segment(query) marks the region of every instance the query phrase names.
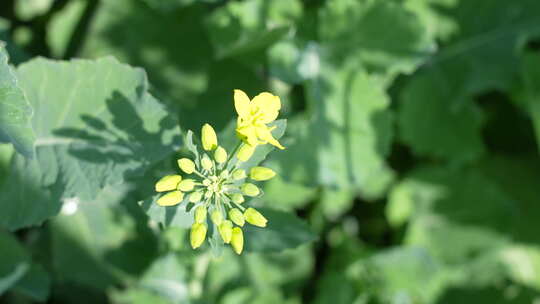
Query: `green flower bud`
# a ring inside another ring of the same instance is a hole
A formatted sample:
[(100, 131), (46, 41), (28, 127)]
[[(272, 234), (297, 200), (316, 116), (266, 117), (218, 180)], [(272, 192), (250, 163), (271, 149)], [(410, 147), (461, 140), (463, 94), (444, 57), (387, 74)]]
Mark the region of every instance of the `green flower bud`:
[(248, 160), (253, 154), (256, 148), (250, 145), (244, 144), (239, 148), (237, 155), (237, 157), (240, 161), (244, 162)]
[(214, 153), (214, 159), (215, 159), (217, 163), (222, 164), (220, 163), (225, 163), (227, 160), (227, 153), (225, 149), (222, 147), (220, 146), (219, 145)]
[(180, 190), (186, 192), (190, 191), (194, 189), (194, 180), (192, 179), (183, 179), (178, 185), (178, 190)]
[(246, 172), (242, 169), (236, 169), (232, 174), (234, 180), (238, 180), (243, 179), (246, 177)]
[(262, 167), (253, 167), (250, 171), (250, 178), (257, 181), (263, 181), (268, 180), (274, 177), (276, 174), (274, 171), (268, 168)]
[(237, 254), (241, 254), (243, 247), (244, 240), (242, 230), (238, 227), (236, 227), (232, 229), (231, 243), (233, 249)]
[(243, 195), (239, 193), (235, 193), (231, 195), (231, 199), (234, 203), (238, 204), (242, 204), (245, 201)]
[(202, 128), (201, 135), (202, 133), (202, 143), (204, 150), (209, 151), (214, 149), (217, 148), (218, 143), (217, 142), (217, 136), (213, 128), (209, 124), (205, 124)]
[(183, 199), (184, 195), (181, 191), (173, 191), (164, 195), (160, 198), (158, 199), (156, 203), (161, 206), (173, 206), (180, 203)]
[(241, 186), (241, 190), (245, 195), (253, 197), (257, 196), (260, 192), (259, 188), (255, 185), (251, 183), (246, 183)]
[(247, 222), (253, 225), (261, 227), (266, 227), (267, 221), (267, 220), (263, 215), (253, 208), (249, 208), (244, 212), (244, 216)]
[(243, 226), (245, 222), (244, 216), (240, 210), (236, 208), (232, 208), (229, 212), (228, 214), (230, 219), (237, 225), (239, 226)]
[(204, 223), (206, 220), (207, 214), (207, 210), (205, 206), (200, 206), (196, 208), (195, 213), (195, 222), (200, 223)]
[(175, 190), (178, 185), (182, 179), (183, 178), (179, 175), (167, 175), (159, 180), (155, 185), (155, 189), (157, 192), (161, 192)]
[(178, 165), (181, 170), (187, 174), (191, 174), (194, 172), (195, 168), (195, 163), (190, 159), (186, 158), (182, 158), (177, 161)]
[(201, 161), (201, 163), (202, 167), (206, 170), (211, 170), (213, 166), (213, 164), (209, 157), (205, 155), (204, 155)]
[(229, 171), (225, 169), (226, 170), (224, 170), (220, 173), (220, 177), (223, 178), (228, 178), (229, 174)]
[(211, 219), (213, 223), (217, 226), (218, 226), (222, 223), (223, 219), (223, 215), (222, 215), (221, 211), (216, 209), (211, 214)]
[(226, 244), (230, 243), (232, 235), (233, 229), (233, 225), (231, 221), (227, 220), (225, 220), (219, 225), (218, 230), (223, 240)]
[(203, 194), (201, 191), (196, 191), (198, 192), (194, 192), (189, 195), (189, 200), (191, 203), (195, 203), (200, 202)]
[(204, 179), (206, 180), (202, 180), (204, 181), (202, 182), (204, 186), (209, 186), (211, 183), (210, 179)]
[(190, 242), (193, 249), (195, 249), (201, 246), (205, 239), (206, 238), (207, 228), (206, 224), (202, 223), (194, 223), (191, 228), (190, 235)]

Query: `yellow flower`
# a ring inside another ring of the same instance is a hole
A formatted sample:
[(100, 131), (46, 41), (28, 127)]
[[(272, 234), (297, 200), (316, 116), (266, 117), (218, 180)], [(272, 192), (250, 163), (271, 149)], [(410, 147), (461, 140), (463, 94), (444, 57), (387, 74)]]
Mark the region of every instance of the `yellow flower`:
[(236, 132), (243, 141), (253, 147), (259, 144), (264, 144), (269, 143), (281, 149), (285, 148), (272, 136), (271, 132), (275, 127), (271, 128), (266, 125), (275, 120), (277, 117), (281, 108), (281, 103), (279, 97), (266, 92), (261, 93), (251, 100), (242, 90), (234, 90), (234, 100), (235, 108), (239, 116), (237, 122)]

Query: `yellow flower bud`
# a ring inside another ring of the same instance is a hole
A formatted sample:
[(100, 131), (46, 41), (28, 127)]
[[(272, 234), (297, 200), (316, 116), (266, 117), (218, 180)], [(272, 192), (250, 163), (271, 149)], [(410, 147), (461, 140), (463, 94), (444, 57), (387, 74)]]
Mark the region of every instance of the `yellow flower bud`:
[(212, 150), (216, 148), (218, 144), (217, 141), (217, 136), (213, 128), (209, 124), (205, 124), (202, 128), (202, 143), (204, 150), (208, 151)]
[(214, 159), (215, 159), (217, 163), (222, 164), (220, 163), (225, 163), (227, 160), (227, 153), (225, 149), (222, 147), (220, 146), (219, 145), (214, 153)]
[(209, 157), (207, 156), (205, 154), (201, 160), (201, 163), (202, 167), (206, 170), (211, 170), (213, 166), (213, 164)]
[(256, 148), (250, 145), (244, 144), (239, 148), (237, 155), (237, 157), (240, 161), (244, 162), (248, 160), (253, 154)]
[(263, 215), (253, 208), (248, 208), (244, 213), (245, 220), (249, 223), (256, 226), (262, 227), (266, 227), (267, 221), (267, 220)]
[(243, 195), (239, 193), (235, 193), (231, 195), (231, 199), (234, 203), (239, 204), (241, 204), (245, 201), (243, 196), (241, 196)]
[(220, 173), (220, 177), (222, 178), (226, 178), (224, 179), (228, 178), (229, 174), (229, 171), (226, 169), (224, 170)]
[(237, 225), (239, 226), (243, 226), (245, 222), (244, 216), (241, 211), (236, 208), (232, 208), (229, 212), (228, 214), (230, 219)]
[(214, 210), (211, 214), (211, 219), (213, 223), (217, 226), (218, 226), (222, 223), (223, 219), (223, 216), (220, 210)]
[(218, 230), (223, 240), (226, 244), (230, 243), (232, 235), (233, 227), (232, 221), (226, 220), (219, 225)]
[(257, 181), (263, 181), (268, 180), (274, 177), (276, 174), (273, 170), (265, 167), (253, 167), (250, 171), (250, 178)]
[(183, 178), (179, 175), (167, 175), (159, 180), (155, 185), (155, 189), (157, 192), (161, 192), (175, 190), (178, 185), (182, 179)]
[(161, 206), (173, 206), (180, 203), (185, 195), (180, 191), (173, 191), (164, 195), (160, 198), (158, 199), (156, 203)]
[(232, 229), (231, 243), (233, 249), (237, 254), (241, 254), (243, 247), (244, 240), (242, 230), (238, 227), (236, 227)]
[(190, 235), (190, 242), (193, 249), (195, 249), (201, 246), (205, 239), (206, 238), (207, 228), (206, 224), (202, 223), (194, 223), (191, 228)]
[(182, 158), (177, 161), (178, 165), (181, 170), (187, 174), (191, 174), (194, 172), (195, 168), (195, 163), (190, 159), (186, 158)]
[(183, 179), (178, 185), (178, 190), (180, 190), (186, 192), (190, 191), (194, 189), (194, 180), (192, 179)]
[(259, 188), (255, 185), (251, 183), (246, 183), (241, 186), (241, 191), (246, 195), (253, 197), (257, 196), (260, 192)]
[(201, 191), (196, 191), (198, 192), (194, 192), (189, 195), (189, 200), (191, 203), (195, 203), (200, 202), (203, 194)]
[(246, 174), (244, 170), (242, 169), (236, 169), (232, 174), (234, 180), (238, 180), (242, 179), (246, 177)]
[(203, 223), (206, 221), (207, 211), (206, 207), (204, 206), (200, 206), (196, 208), (195, 213), (195, 222), (199, 223)]

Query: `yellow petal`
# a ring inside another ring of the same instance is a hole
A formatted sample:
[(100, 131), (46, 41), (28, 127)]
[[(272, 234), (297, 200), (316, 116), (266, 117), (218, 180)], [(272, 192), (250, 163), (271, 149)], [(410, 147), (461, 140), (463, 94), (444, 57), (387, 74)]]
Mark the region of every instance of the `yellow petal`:
[(252, 146), (254, 146), (258, 145), (258, 143), (256, 129), (253, 125), (245, 125), (247, 126), (239, 127), (236, 130), (236, 131), (239, 138), (246, 143)]
[(261, 116), (258, 121), (262, 123), (268, 123), (274, 121), (277, 117), (281, 108), (281, 103), (279, 97), (269, 93), (263, 92), (255, 97), (252, 101), (253, 105), (257, 107)]
[(184, 194), (180, 191), (173, 191), (164, 195), (160, 198), (158, 199), (156, 203), (161, 206), (172, 206), (176, 205), (181, 202), (184, 196)]
[(234, 250), (237, 254), (241, 254), (241, 253), (243, 249), (244, 240), (242, 231), (239, 227), (235, 227), (232, 231), (231, 244)]
[(285, 149), (272, 135), (269, 127), (264, 125), (265, 126), (258, 126), (256, 129), (256, 133), (258, 138), (265, 142), (267, 142), (280, 149)]
[(234, 91), (234, 102), (235, 108), (239, 116), (244, 119), (248, 119), (251, 114), (251, 109), (250, 100), (248, 96), (242, 91), (238, 89), (237, 89), (235, 90)]

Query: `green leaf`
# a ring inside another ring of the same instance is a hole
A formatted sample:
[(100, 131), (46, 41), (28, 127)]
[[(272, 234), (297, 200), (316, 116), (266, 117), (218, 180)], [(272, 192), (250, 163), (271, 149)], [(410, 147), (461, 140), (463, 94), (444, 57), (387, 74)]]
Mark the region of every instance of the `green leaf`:
[[(206, 22), (210, 38), (216, 50), (216, 57), (219, 58), (242, 55), (246, 53), (263, 50), (283, 38), (289, 30), (290, 23), (301, 14), (301, 4), (299, 1), (281, 0), (275, 0), (270, 2), (262, 0), (251, 0), (242, 2), (231, 2), (214, 12), (207, 18)], [(272, 27), (267, 26), (271, 21)]]
[(30, 268), (30, 258), (28, 254), (25, 250), (12, 235), (0, 229), (0, 248), (2, 248), (2, 252), (0, 256), (0, 296), (23, 278)]
[(393, 173), (385, 162), (384, 157), (388, 154), (392, 137), (392, 113), (388, 110), (389, 100), (380, 82), (370, 75), (356, 62), (351, 61), (339, 70), (326, 65), (322, 65), (320, 76), (307, 82), (307, 97), (310, 108), (309, 117), (298, 116), (291, 123), (288, 132), (292, 141), (282, 141), (287, 150), (282, 151), (274, 156), (279, 158), (280, 171), (285, 180), (290, 180), (308, 185), (323, 185), (343, 189), (351, 189), (370, 199), (382, 195), (393, 177)]
[(24, 93), (19, 84), (16, 76), (13, 70), (8, 64), (8, 56), (4, 46), (0, 43), (0, 141), (7, 141), (12, 143), (17, 151), (26, 156), (31, 156), (33, 153), (33, 146), (35, 138), (31, 123), (32, 109)]
[(526, 109), (531, 117), (534, 127), (536, 135), (536, 139), (539, 151), (540, 151), (540, 68), (538, 68), (540, 61), (540, 57), (535, 53), (525, 53), (522, 59), (522, 68), (521, 75), (523, 82), (524, 100)]
[(46, 301), (49, 296), (51, 281), (49, 275), (44, 268), (40, 265), (34, 263), (29, 270), (25, 276), (20, 280), (17, 283), (14, 287), (14, 291), (25, 295), (37, 301)]
[(311, 229), (305, 222), (294, 215), (286, 212), (264, 208), (258, 208), (256, 209), (268, 219), (267, 227), (262, 228), (253, 226), (248, 224), (243, 227), (244, 235), (244, 250), (247, 252), (278, 252), (287, 249), (296, 247), (304, 243), (314, 241), (317, 237)]
[(359, 58), (363, 65), (370, 69), (389, 76), (399, 73), (410, 73), (431, 54), (434, 49), (434, 44), (425, 26), (414, 13), (408, 10), (402, 5), (395, 1), (372, 1), (340, 0), (328, 2), (321, 11), (321, 43), (330, 50), (332, 55), (330, 59), (339, 62), (350, 56)]
[(100, 192), (94, 201), (86, 201), (73, 199), (65, 202), (62, 212), (50, 222), (53, 263), (55, 272), (61, 274), (62, 280), (100, 289), (105, 289), (140, 276), (150, 264), (157, 253), (157, 247), (155, 235), (149, 230), (145, 217), (137, 206), (133, 205), (134, 198), (126, 195), (129, 188), (116, 186), (107, 188)]
[[(5, 189), (9, 194), (3, 202), (9, 202), (9, 206), (1, 207), (13, 211), (1, 214), (10, 221), (8, 227), (12, 229), (37, 224), (58, 211), (58, 198), (76, 198), (89, 201), (106, 186), (122, 184), (128, 178), (142, 175), (148, 167), (173, 153), (180, 141), (180, 132), (176, 121), (158, 101), (146, 92), (148, 85), (144, 71), (121, 64), (109, 57), (95, 61), (77, 60), (62, 62), (39, 59), (21, 65), (18, 70), (19, 79), (27, 97), (36, 110), (32, 123), (37, 132), (36, 150), (37, 162), (14, 160), (13, 168), (30, 168), (30, 172), (12, 170), (13, 177), (8, 178), (13, 189)], [(50, 203), (35, 205), (38, 200), (25, 200), (25, 196), (35, 193), (19, 195), (23, 191), (23, 187), (36, 189), (34, 198), (41, 187), (51, 191)]]
[(168, 300), (172, 303), (184, 303), (189, 300), (188, 287), (187, 283), (188, 279), (188, 274), (184, 265), (176, 255), (172, 254), (168, 254), (155, 260), (148, 270), (144, 274), (139, 283), (142, 288), (149, 290), (159, 295), (163, 298)]

